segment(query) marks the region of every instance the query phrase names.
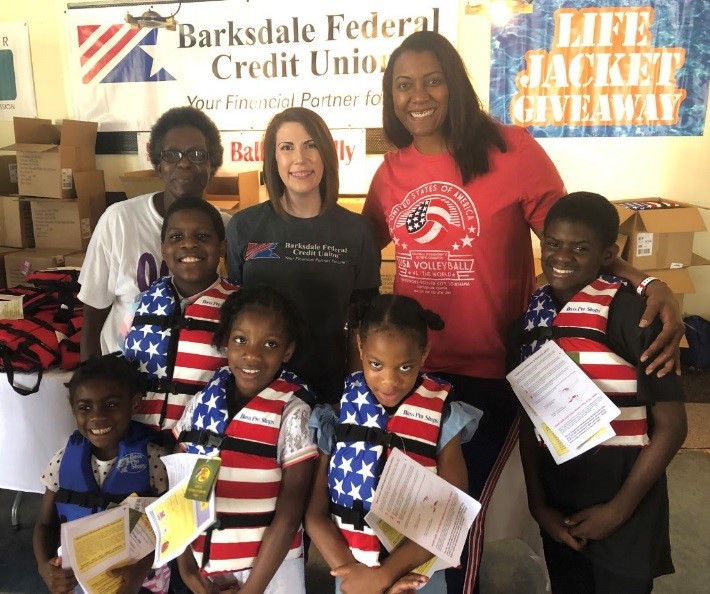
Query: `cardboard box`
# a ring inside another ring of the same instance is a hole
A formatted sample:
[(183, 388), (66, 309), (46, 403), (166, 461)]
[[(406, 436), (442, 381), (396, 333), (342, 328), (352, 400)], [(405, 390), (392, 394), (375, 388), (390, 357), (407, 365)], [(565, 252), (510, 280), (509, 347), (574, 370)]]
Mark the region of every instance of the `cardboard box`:
[(258, 204), (260, 200), (261, 176), (258, 170), (240, 172), (238, 175), (239, 199), (239, 208), (242, 209)]
[[(690, 271), (686, 268), (681, 269), (659, 269), (646, 271), (649, 276), (654, 276), (666, 283), (673, 292), (673, 295), (679, 305), (681, 312), (683, 312), (684, 302), (684, 294), (695, 293), (695, 288), (691, 278)], [(680, 348), (687, 348), (688, 344), (685, 336), (683, 336), (680, 343)], [(702, 258), (693, 254), (693, 259), (697, 258), (700, 260), (705, 260)]]
[(41, 197), (70, 199), (77, 197), (73, 177), (76, 172), (96, 170), (95, 149), (97, 130), (97, 123), (65, 119), (61, 125), (53, 125), (50, 120), (44, 119), (14, 117), (15, 143), (2, 149), (17, 151), (18, 191), (21, 195)]
[(64, 259), (64, 266), (71, 267), (81, 268), (83, 264), (86, 255), (86, 251), (77, 251), (66, 255)]
[(52, 267), (63, 266), (65, 255), (71, 252), (71, 250), (53, 249), (36, 249), (21, 250), (6, 254), (4, 255), (7, 287), (14, 287), (23, 283), (26, 276), (30, 273)]
[(392, 261), (382, 261), (381, 266), (381, 282), (380, 293), (385, 294), (385, 293), (392, 294), (396, 270), (396, 263)]
[(164, 190), (164, 185), (162, 179), (155, 170), (141, 170), (123, 173), (119, 178), (128, 199), (145, 194), (152, 194), (156, 192), (160, 192)]
[(6, 255), (15, 252), (19, 250), (9, 249), (11, 248), (0, 247), (0, 288), (5, 288), (8, 286), (6, 280), (6, 268), (4, 259)]
[(209, 182), (205, 192), (204, 199), (217, 208), (224, 211), (231, 212), (238, 210), (240, 207), (240, 176), (235, 175), (233, 176), (215, 176)]
[(103, 171), (93, 171), (76, 173), (77, 199), (60, 201), (43, 198), (22, 198), (28, 200), (31, 206), (35, 248), (65, 248), (71, 251), (81, 250), (87, 247), (92, 233), (101, 214), (105, 208), (105, 197)]
[[(254, 170), (235, 174), (216, 175), (210, 181), (205, 191), (205, 199), (221, 210), (229, 211), (247, 207), (258, 203), (260, 194), (260, 171)], [(119, 177), (126, 194), (127, 198), (163, 191), (164, 187), (162, 180), (155, 170), (141, 170), (126, 173)]]
[(16, 163), (16, 155), (2, 155), (0, 158), (0, 194), (14, 194), (18, 193), (17, 165)]
[(360, 215), (364, 206), (365, 196), (339, 196), (337, 203), (344, 208)]
[(9, 196), (0, 196), (0, 245), (5, 246), (20, 248), (34, 247), (33, 225), (31, 215), (31, 209), (29, 204), (21, 200), (19, 196), (15, 195)]
[[(680, 268), (690, 265), (694, 232), (707, 230), (697, 206), (682, 203), (676, 208), (660, 208), (645, 210), (635, 210), (617, 202), (614, 204), (620, 216), (620, 230), (630, 236), (628, 243), (622, 257), (636, 268), (643, 270), (670, 268)], [(628, 202), (645, 202), (659, 200), (651, 198), (640, 200), (626, 201)]]

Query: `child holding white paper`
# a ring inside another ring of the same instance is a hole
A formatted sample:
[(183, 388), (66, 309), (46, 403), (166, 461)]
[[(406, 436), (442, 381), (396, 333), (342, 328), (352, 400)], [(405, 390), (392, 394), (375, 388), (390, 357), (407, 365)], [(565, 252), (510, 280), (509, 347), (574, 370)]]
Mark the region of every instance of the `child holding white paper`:
[[(74, 591), (77, 584), (73, 571), (61, 568), (61, 559), (57, 557), (61, 523), (77, 519), (104, 510), (109, 503), (118, 503), (133, 493), (144, 496), (158, 496), (167, 490), (167, 472), (159, 457), (170, 452), (153, 442), (159, 434), (142, 423), (130, 420), (142, 399), (140, 375), (135, 365), (116, 353), (86, 360), (74, 373), (68, 384), (70, 401), (78, 427), (67, 443), (51, 460), (41, 479), (46, 488), (39, 516), (34, 528), (33, 546), (39, 572), (52, 594), (65, 594)], [(124, 580), (121, 594), (143, 590), (162, 594), (167, 592), (170, 574), (167, 566), (151, 572), (153, 555), (149, 555), (136, 563), (111, 571)]]
[(537, 440), (529, 417), (522, 415), (520, 446), (531, 514), (540, 525), (553, 594), (615, 593), (634, 594), (651, 592), (654, 577), (674, 572), (670, 551), (668, 499), (665, 470), (686, 437), (687, 426), (680, 381), (677, 375), (647, 374), (640, 356), (661, 330), (659, 321), (640, 331), (638, 326), (644, 307), (642, 297), (648, 278), (637, 289), (638, 296), (621, 279), (600, 274), (616, 258), (619, 218), (615, 207), (601, 195), (579, 191), (560, 199), (547, 214), (541, 240), (542, 269), (549, 284), (534, 292), (523, 320), (518, 322), (511, 332), (511, 359), (519, 362), (537, 350), (548, 339), (554, 340), (622, 411), (611, 424), (617, 435), (599, 446), (559, 465)]
[(312, 478), (313, 462), (317, 453), (308, 425), (310, 395), (302, 382), (283, 367), (293, 353), (298, 333), (298, 316), (293, 304), (276, 291), (265, 287), (251, 287), (232, 294), (222, 306), (219, 325), (214, 337), (215, 344), (226, 346), (228, 366), (217, 370), (208, 384), (188, 405), (182, 418), (172, 430), (188, 452), (220, 455), (221, 463), (215, 488), (217, 524), (200, 537), (177, 559), (185, 584), (194, 592), (205, 593), (236, 587), (241, 594), (305, 594), (301, 520)]
[(444, 323), (436, 313), (423, 309), (416, 300), (403, 296), (382, 295), (358, 307), (353, 322), (358, 328), (357, 339), (363, 370), (347, 376), (338, 418), (330, 407), (317, 407), (309, 423), (317, 429), (320, 456), (306, 518), (306, 530), (337, 578), (336, 591), (360, 594), (408, 591), (426, 583), (421, 592), (447, 592), (443, 571), (436, 572), (431, 580), (408, 573), (431, 558), (432, 554), (412, 541), (406, 541), (384, 560), (380, 560), (381, 544), (364, 519), (368, 511), (390, 448), (396, 448), (462, 490), (467, 488), (467, 471), (460, 446), (475, 432), (481, 412), (461, 402), (447, 402), (452, 386), (436, 377), (420, 371), (429, 351), (428, 328), (440, 330)]

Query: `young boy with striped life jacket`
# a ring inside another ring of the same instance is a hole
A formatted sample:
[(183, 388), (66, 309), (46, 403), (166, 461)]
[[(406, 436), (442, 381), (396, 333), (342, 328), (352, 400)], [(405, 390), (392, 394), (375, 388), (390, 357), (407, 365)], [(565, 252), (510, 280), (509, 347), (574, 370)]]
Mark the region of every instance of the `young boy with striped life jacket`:
[[(141, 400), (141, 379), (134, 363), (128, 361), (119, 353), (88, 359), (74, 373), (68, 384), (70, 401), (78, 428), (69, 439), (66, 446), (53, 457), (40, 480), (46, 487), (33, 536), (33, 546), (39, 572), (52, 594), (72, 593), (77, 585), (73, 570), (62, 568), (57, 552), (60, 541), (60, 527), (63, 522), (78, 519), (106, 509), (109, 503), (118, 503), (133, 493), (143, 496), (159, 496), (168, 489), (167, 471), (159, 457), (171, 452), (153, 441), (159, 436), (152, 428), (131, 419)], [(166, 593), (171, 575), (166, 565), (151, 573), (152, 554), (133, 564), (112, 570), (114, 576), (124, 580), (119, 593), (145, 592)]]
[(201, 390), (214, 372), (226, 363), (224, 349), (213, 346), (212, 339), (219, 320), (219, 311), (225, 299), (239, 288), (219, 276), (218, 266), (225, 249), (225, 228), (219, 210), (199, 197), (184, 197), (176, 200), (167, 209), (161, 231), (161, 251), (172, 276), (160, 278), (137, 297), (135, 312), (128, 328), (123, 348), (126, 358), (137, 362), (147, 382), (146, 393), (135, 419), (156, 428), (169, 430), (180, 418), (188, 400)]
[(383, 561), (380, 542), (365, 520), (388, 454), (395, 447), (460, 489), (466, 490), (468, 479), (461, 447), (475, 433), (481, 413), (472, 406), (459, 402), (450, 402), (451, 385), (435, 376), (420, 372), (429, 351), (428, 328), (439, 330), (444, 326), (441, 318), (410, 297), (394, 295), (380, 295), (359, 307), (353, 319), (363, 370), (347, 376), (338, 416), (328, 407), (316, 407), (309, 424), (316, 429), (320, 455), (306, 517), (306, 530), (336, 577), (336, 591), (361, 594), (408, 591), (424, 584), (419, 591), (430, 593), (447, 592), (443, 571), (435, 573), (430, 580), (409, 573), (433, 555), (412, 541), (405, 541)]
[(533, 294), (526, 315), (511, 330), (511, 359), (523, 360), (552, 338), (622, 411), (612, 423), (616, 436), (584, 454), (558, 465), (536, 438), (531, 420), (522, 414), (520, 446), (530, 511), (540, 526), (553, 594), (564, 593), (651, 592), (654, 577), (673, 572), (669, 539), (669, 512), (665, 469), (685, 439), (687, 427), (679, 376), (647, 374), (640, 356), (661, 330), (659, 321), (640, 331), (638, 325), (643, 309), (644, 282), (634, 293), (621, 279), (600, 273), (617, 256), (618, 213), (612, 204), (602, 196), (587, 192), (576, 192), (560, 199), (550, 210), (546, 218), (541, 243), (542, 268), (548, 283)]
[(299, 327), (299, 318), (294, 305), (275, 290), (267, 287), (249, 287), (232, 294), (222, 306), (219, 326), (214, 337), (215, 344), (226, 346), (228, 365), (216, 371), (203, 390), (191, 400), (173, 431), (186, 452), (221, 456), (221, 461), (215, 488), (217, 523), (195, 541), (178, 559), (180, 574), (192, 592), (212, 592), (236, 587), (242, 593), (286, 594), (305, 594), (301, 520), (312, 479), (313, 463), (317, 453), (308, 424), (311, 408), (304, 400), (313, 400), (303, 382), (284, 367), (294, 351)]

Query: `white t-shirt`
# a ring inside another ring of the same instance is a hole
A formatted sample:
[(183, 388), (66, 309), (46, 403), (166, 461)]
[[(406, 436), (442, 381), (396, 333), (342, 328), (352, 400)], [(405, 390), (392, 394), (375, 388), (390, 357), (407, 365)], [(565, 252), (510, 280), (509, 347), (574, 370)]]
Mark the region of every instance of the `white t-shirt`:
[[(111, 308), (101, 332), (100, 346), (103, 354), (119, 350), (119, 336), (121, 327), (136, 296), (147, 289), (157, 278), (169, 274), (167, 265), (162, 261), (160, 235), (163, 219), (154, 206), (153, 199), (154, 194), (146, 194), (111, 205), (100, 218), (91, 238), (79, 278), (81, 289), (78, 296), (82, 302), (97, 309)], [(221, 213), (226, 226), (230, 218), (229, 214)]]
[(161, 253), (160, 234), (162, 220), (153, 203), (153, 194), (147, 194), (111, 205), (100, 218), (91, 238), (79, 278), (81, 289), (78, 296), (82, 302), (97, 309), (111, 308), (101, 333), (101, 352), (105, 354), (117, 350), (120, 325), (126, 317), (126, 313), (137, 294), (147, 289), (160, 275), (160, 269), (163, 265)]

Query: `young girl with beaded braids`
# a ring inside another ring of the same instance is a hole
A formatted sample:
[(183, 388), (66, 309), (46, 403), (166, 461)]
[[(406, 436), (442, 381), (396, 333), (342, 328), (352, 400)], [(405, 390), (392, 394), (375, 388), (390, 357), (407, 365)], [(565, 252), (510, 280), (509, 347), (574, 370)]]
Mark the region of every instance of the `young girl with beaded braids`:
[(284, 368), (295, 348), (299, 325), (296, 307), (276, 290), (266, 287), (250, 287), (231, 294), (220, 309), (220, 324), (214, 334), (214, 344), (226, 347), (228, 365), (217, 370), (205, 387), (186, 407), (182, 419), (172, 428), (182, 447), (189, 452), (221, 456), (221, 461), (215, 489), (218, 524), (199, 537), (178, 559), (180, 574), (191, 591), (198, 594), (237, 589), (242, 594), (305, 594), (301, 520), (312, 478), (313, 461), (318, 456), (308, 427), (310, 394), (299, 378)]
[(420, 592), (447, 592), (443, 572), (438, 572), (428, 581), (409, 572), (432, 557), (431, 553), (411, 541), (406, 541), (384, 560), (380, 559), (380, 543), (364, 519), (368, 511), (389, 451), (383, 438), (395, 434), (403, 452), (460, 489), (466, 490), (467, 474), (461, 447), (476, 430), (481, 413), (470, 405), (450, 401), (451, 385), (438, 378), (420, 371), (429, 351), (428, 329), (443, 329), (442, 319), (410, 297), (393, 295), (380, 295), (352, 313), (363, 370), (347, 376), (338, 418), (330, 407), (316, 407), (309, 423), (316, 431), (320, 454), (310, 501), (306, 513), (306, 530), (337, 578), (336, 592), (364, 594), (390, 592), (406, 592), (426, 583)]

